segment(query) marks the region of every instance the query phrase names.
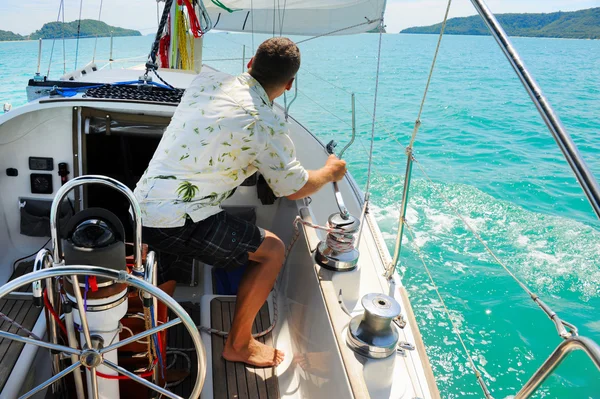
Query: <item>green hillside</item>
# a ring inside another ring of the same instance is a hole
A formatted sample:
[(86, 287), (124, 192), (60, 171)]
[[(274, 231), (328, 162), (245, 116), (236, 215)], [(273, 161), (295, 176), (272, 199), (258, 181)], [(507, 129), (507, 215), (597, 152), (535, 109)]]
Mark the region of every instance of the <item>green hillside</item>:
[[(27, 36), (22, 36), (9, 31), (4, 31), (0, 30), (0, 41), (33, 40), (41, 39), (76, 38), (77, 36), (79, 21), (73, 21), (68, 23), (56, 22), (52, 22), (44, 24), (41, 29)], [(110, 36), (112, 31), (113, 36), (142, 36), (139, 31), (121, 28), (112, 26), (100, 21), (86, 19), (81, 21), (79, 37), (83, 38), (88, 37), (105, 37)]]
[(0, 30), (0, 41), (9, 41), (22, 40), (25, 38), (22, 36), (9, 31)]
[[(572, 12), (559, 12), (543, 14), (498, 14), (497, 17), (509, 36), (542, 37), (584, 39), (600, 39), (600, 7)], [(448, 19), (444, 34), (471, 35), (489, 35), (490, 33), (479, 16)], [(399, 33), (430, 34), (440, 34), (441, 23), (429, 26), (408, 28)]]
[[(80, 37), (103, 37), (110, 36), (112, 31), (114, 36), (142, 36), (139, 31), (110, 26), (104, 22), (86, 19), (87, 20), (81, 20)], [(40, 38), (44, 39), (63, 38), (61, 37), (72, 38), (77, 37), (77, 33), (79, 21), (73, 21), (68, 23), (56, 22), (45, 23), (42, 28), (30, 35), (30, 39), (36, 40)]]

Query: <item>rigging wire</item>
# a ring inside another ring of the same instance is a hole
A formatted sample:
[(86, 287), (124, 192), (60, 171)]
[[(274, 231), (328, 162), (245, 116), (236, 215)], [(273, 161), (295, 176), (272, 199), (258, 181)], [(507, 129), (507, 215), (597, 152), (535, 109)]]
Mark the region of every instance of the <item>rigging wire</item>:
[[(302, 72), (306, 72), (316, 78), (349, 95), (352, 95), (353, 93), (346, 89), (330, 81), (323, 77), (318, 75), (302, 66)], [(392, 133), (391, 130), (375, 118), (375, 122), (379, 129), (383, 130), (388, 136), (399, 144), (403, 148), (406, 146), (400, 142), (397, 136)], [(360, 99), (356, 98), (356, 101), (368, 116), (371, 118), (373, 117), (372, 112), (367, 107)], [(366, 153), (368, 153), (365, 148)], [(305, 93), (302, 94), (306, 95)]]
[(352, 95), (353, 93), (344, 88), (333, 83), (325, 78), (322, 77), (307, 69), (303, 66), (301, 70), (302, 72), (306, 72), (315, 77), (332, 86), (344, 92), (349, 95)]
[(82, 14), (83, 0), (80, 0), (79, 18), (78, 22), (77, 33), (76, 50), (75, 59), (75, 65), (74, 70), (77, 70), (79, 44), (80, 34), (81, 20)]
[(251, 31), (252, 39), (252, 53), (254, 54), (256, 50), (255, 45), (255, 40), (254, 17), (254, 13), (253, 0), (251, 0), (251, 27), (252, 33)]
[(63, 3), (62, 12), (62, 34), (63, 54), (63, 74), (66, 74), (66, 52), (65, 31), (64, 26), (65, 22), (65, 7), (64, 0), (61, 2)]
[[(52, 63), (54, 48), (55, 48), (56, 36), (53, 39), (48, 66), (48, 68), (46, 76), (48, 77), (50, 74), (51, 67)], [(59, 6), (57, 21), (58, 22), (60, 21), (61, 13), (62, 10), (64, 6), (64, 0), (61, 0)], [(64, 26), (62, 26), (63, 31), (64, 30)]]
[[(353, 93), (323, 77), (318, 75), (302, 66), (302, 72), (306, 72), (318, 79), (347, 94), (351, 96)], [(397, 143), (404, 148), (406, 146), (400, 142), (397, 136), (392, 133), (391, 130), (375, 118), (375, 122), (378, 128), (385, 132), (392, 139)], [(356, 98), (356, 101), (368, 116), (371, 118), (373, 117), (372, 112), (367, 107), (360, 99)], [(316, 103), (320, 107), (330, 113), (330, 111), (322, 106), (313, 99), (309, 97), (309, 99)], [(365, 151), (368, 156), (368, 152), (365, 147)], [(340, 119), (337, 115), (333, 115), (337, 118)], [(349, 125), (347, 121), (342, 121)], [(301, 93), (303, 94), (308, 97), (306, 93)], [(364, 148), (364, 144), (360, 143), (362, 144)]]
[(411, 226), (404, 219), (403, 223), (407, 227), (407, 231), (410, 235), (412, 239), (412, 243), (421, 261), (440, 302), (451, 324), (453, 329), (456, 334), (474, 372), (478, 382), (484, 393), (486, 399), (493, 399), (482, 376), (475, 364), (475, 363), (463, 339), (458, 326), (453, 319), (440, 292), (426, 263), (423, 255), (416, 241), (416, 238)]
[(278, 0), (273, 0), (273, 15), (272, 32), (272, 36), (274, 39), (275, 35), (275, 31), (276, 17), (276, 1)]
[[(329, 114), (343, 123), (347, 126), (351, 128), (352, 126), (349, 122), (343, 119), (339, 116), (332, 112), (331, 110), (324, 106), (319, 103), (310, 96), (304, 92), (299, 89), (298, 90), (299, 92), (306, 97), (310, 101)], [(368, 157), (368, 151), (360, 137), (358, 137), (359, 142), (365, 152), (365, 153)]]
[(361, 23), (357, 24), (343, 28), (328, 32), (308, 38), (300, 41), (296, 42), (297, 45), (303, 43), (322, 37), (328, 36), (331, 35), (347, 30), (357, 27), (374, 23), (380, 21), (382, 21), (382, 17), (374, 20), (370, 20), (365, 17), (368, 21)]
[[(279, 35), (282, 36), (283, 34), (283, 28), (284, 24), (285, 16), (287, 5), (287, 0), (284, 0), (283, 12), (281, 11), (281, 7), (279, 7), (279, 18), (280, 30)], [(280, 0), (277, 0), (279, 5)]]
[[(378, 47), (377, 63), (375, 83), (375, 87), (373, 107), (372, 123), (371, 138), (370, 146), (368, 167), (366, 188), (365, 193), (365, 203), (368, 203), (370, 195), (370, 190), (372, 167), (372, 161), (374, 145), (376, 119), (377, 103), (379, 83), (380, 72), (381, 58), (381, 52), (383, 32), (383, 11), (380, 21), (380, 27)], [(367, 207), (364, 207), (365, 211), (367, 210)]]
[(424, 106), (429, 87), (439, 52), (449, 13), (452, 2), (452, 0), (448, 0), (444, 18), (441, 27), (435, 51), (421, 103), (418, 115), (414, 125), (412, 136), (408, 146), (405, 150), (407, 157), (406, 169), (399, 220), (399, 224), (398, 233), (396, 237), (395, 247), (392, 261), (387, 265), (385, 276), (390, 279), (398, 263), (402, 245), (402, 239), (404, 227), (404, 221), (406, 214), (408, 202), (408, 196), (410, 185), (410, 179), (412, 170), (413, 150), (414, 142), (421, 123), (420, 119)]
[(156, 10), (157, 26), (160, 25), (160, 11), (159, 6), (160, 0), (156, 0)]
[[(96, 52), (98, 40), (98, 36), (96, 35), (94, 46), (94, 48), (92, 62), (95, 62)], [(103, 0), (101, 0), (100, 3), (98, 18), (98, 21), (101, 22), (102, 9), (103, 5)]]
[[(439, 197), (448, 205), (453, 212), (463, 223), (467, 228), (482, 245), (495, 262), (503, 268), (506, 272), (530, 297), (554, 323), (560, 336), (565, 339), (570, 337), (577, 330), (573, 325), (560, 319), (556, 313), (550, 308), (517, 277), (495, 253), (487, 244), (479, 234), (466, 219), (436, 185), (420, 163), (413, 155), (413, 161), (424, 175), (426, 179)], [(572, 333), (567, 332), (565, 327), (571, 328)]]
[(421, 120), (420, 120), (424, 107), (425, 102), (430, 84), (441, 44), (444, 31), (447, 23), (449, 12), (451, 6), (452, 0), (449, 0), (447, 6), (445, 13), (444, 19), (442, 24), (432, 63), (424, 92), (413, 132), (409, 145), (411, 149), (415, 141), (418, 130), (421, 124)]

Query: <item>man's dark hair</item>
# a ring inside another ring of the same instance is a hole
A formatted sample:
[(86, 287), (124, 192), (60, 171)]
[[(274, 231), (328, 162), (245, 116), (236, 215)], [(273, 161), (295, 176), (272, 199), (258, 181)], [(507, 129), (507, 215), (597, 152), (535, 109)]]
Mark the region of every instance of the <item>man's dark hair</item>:
[(274, 88), (285, 84), (294, 78), (300, 66), (300, 52), (296, 44), (288, 38), (282, 37), (276, 37), (264, 41), (258, 48), (253, 61), (250, 72), (253, 77), (266, 89)]

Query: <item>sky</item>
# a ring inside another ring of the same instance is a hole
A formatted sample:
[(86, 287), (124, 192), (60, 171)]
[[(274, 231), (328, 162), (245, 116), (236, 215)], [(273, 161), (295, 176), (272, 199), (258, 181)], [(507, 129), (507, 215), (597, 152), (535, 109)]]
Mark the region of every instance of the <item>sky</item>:
[[(24, 35), (29, 34), (38, 29), (46, 22), (56, 20), (60, 0), (0, 0), (0, 30), (7, 30)], [(397, 32), (405, 28), (413, 26), (429, 25), (440, 22), (443, 18), (447, 0), (388, 0), (385, 19), (388, 32)], [(157, 26), (156, 5), (155, 0), (103, 0), (102, 20), (110, 25), (139, 30), (144, 34), (153, 33)], [(487, 4), (494, 13), (505, 13), (570, 11), (600, 6), (600, 0), (488, 0)], [(450, 17), (474, 15), (475, 11), (469, 0), (453, 0)], [(83, 0), (82, 18), (97, 19), (101, 0)], [(71, 21), (78, 19), (80, 0), (65, 0), (65, 21)]]

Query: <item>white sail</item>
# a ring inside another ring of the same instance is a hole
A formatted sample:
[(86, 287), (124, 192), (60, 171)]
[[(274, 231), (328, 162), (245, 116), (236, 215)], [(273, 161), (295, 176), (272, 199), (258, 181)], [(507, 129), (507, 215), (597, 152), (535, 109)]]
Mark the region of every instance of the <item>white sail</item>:
[(379, 25), (385, 6), (386, 0), (205, 0), (204, 4), (212, 20), (214, 29), (238, 32), (248, 32), (289, 35), (318, 35), (331, 33), (336, 34), (352, 34), (364, 32), (374, 29)]

